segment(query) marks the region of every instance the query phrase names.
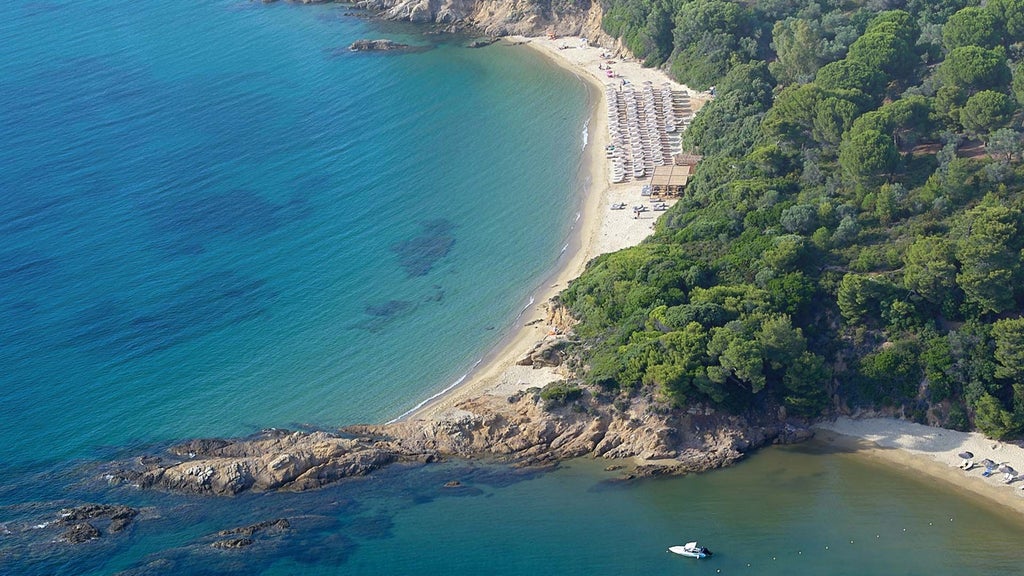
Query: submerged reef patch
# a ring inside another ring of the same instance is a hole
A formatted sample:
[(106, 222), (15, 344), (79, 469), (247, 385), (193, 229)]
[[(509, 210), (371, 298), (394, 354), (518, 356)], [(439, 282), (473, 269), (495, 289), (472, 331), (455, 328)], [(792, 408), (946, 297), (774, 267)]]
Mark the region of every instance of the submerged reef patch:
[(396, 243), (392, 247), (392, 251), (397, 254), (400, 264), (410, 278), (426, 275), (438, 261), (448, 255), (455, 243), (455, 238), (453, 234), (454, 225), (451, 221), (444, 219), (429, 220), (422, 224), (423, 230), (420, 234), (408, 240)]

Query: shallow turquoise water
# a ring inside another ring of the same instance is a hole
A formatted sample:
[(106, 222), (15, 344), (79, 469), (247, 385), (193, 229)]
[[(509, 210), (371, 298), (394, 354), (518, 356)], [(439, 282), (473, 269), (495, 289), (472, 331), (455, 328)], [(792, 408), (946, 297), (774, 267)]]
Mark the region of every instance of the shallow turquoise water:
[(0, 63), (3, 138), (0, 179), (7, 206), (0, 216), (0, 407), (0, 459), (11, 464), (85, 456), (113, 447), (200, 435), (241, 434), (267, 426), (322, 425), (389, 420), (457, 379), (506, 331), (566, 242), (582, 188), (577, 176), (588, 95), (581, 82), (521, 48), (466, 49), (458, 38), (443, 44), (401, 28), (388, 34), (433, 49), (405, 55), (353, 54), (344, 49), (356, 38), (383, 34), (339, 7), (229, 2), (194, 3), (76, 2), (11, 6), (0, 30), (19, 57)]

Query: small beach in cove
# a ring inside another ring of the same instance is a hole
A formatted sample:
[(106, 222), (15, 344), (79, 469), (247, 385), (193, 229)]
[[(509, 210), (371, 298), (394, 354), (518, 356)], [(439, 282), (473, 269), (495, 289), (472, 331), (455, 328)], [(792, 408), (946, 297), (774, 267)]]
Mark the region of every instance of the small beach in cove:
[[(920, 479), (927, 479), (945, 484), (972, 498), (982, 498), (997, 506), (1024, 515), (1024, 465), (1024, 449), (1017, 443), (993, 440), (977, 432), (964, 432), (932, 427), (892, 418), (870, 418), (856, 419), (841, 417), (832, 421), (816, 424), (816, 439), (842, 450), (851, 450), (865, 458), (897, 468)], [(961, 467), (965, 459), (958, 455), (965, 452), (973, 455), (970, 461), (974, 464), (968, 471)], [(995, 463), (995, 469), (986, 475), (985, 458)], [(1009, 476), (998, 469), (1004, 465), (1012, 468), (1017, 474)]]

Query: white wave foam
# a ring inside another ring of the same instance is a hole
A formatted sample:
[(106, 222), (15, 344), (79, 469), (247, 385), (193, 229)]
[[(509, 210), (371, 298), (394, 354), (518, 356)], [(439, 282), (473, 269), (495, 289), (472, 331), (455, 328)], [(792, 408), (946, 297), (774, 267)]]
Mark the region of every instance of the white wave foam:
[(454, 382), (439, 392), (424, 400), (411, 409), (397, 417), (384, 423), (386, 424), (392, 424), (401, 420), (414, 413), (433, 401), (443, 396), (464, 382), (472, 371), (484, 360), (480, 357), (473, 365), (469, 372), (464, 374)]
[(531, 294), (531, 295), (528, 302), (522, 309), (520, 313), (520, 315), (524, 312), (531, 306), (535, 303), (535, 299), (534, 295)]

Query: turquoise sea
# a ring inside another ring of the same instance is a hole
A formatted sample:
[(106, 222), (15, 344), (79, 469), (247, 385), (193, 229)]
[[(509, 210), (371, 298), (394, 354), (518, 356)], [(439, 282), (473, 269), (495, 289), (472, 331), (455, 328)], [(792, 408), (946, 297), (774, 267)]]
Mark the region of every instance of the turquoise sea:
[[(248, 433), (263, 427), (385, 421), (457, 380), (506, 331), (568, 239), (582, 188), (577, 180), (588, 94), (581, 82), (524, 49), (466, 49), (466, 39), (424, 37), (407, 28), (380, 32), (340, 7), (239, 2), (105, 2), (26, 3), (9, 9), (0, 35), (15, 44), (0, 68), (3, 145), (0, 149), (4, 203), (0, 224), (0, 300), (2, 437), (21, 441), (0, 443), (0, 462), (19, 463), (86, 456), (97, 448), (192, 436)], [(350, 52), (351, 41), (382, 34), (433, 49), (404, 56)]]
[[(626, 574), (630, 573), (901, 574), (1023, 573), (1013, 547), (1024, 534), (1021, 520), (943, 488), (810, 446), (770, 450), (733, 469), (695, 477), (616, 485), (600, 463), (578, 462), (546, 474), (464, 463), (392, 470), (315, 493), (200, 499), (96, 486), (97, 464), (188, 437), (244, 435), (266, 427), (330, 426), (392, 419), (460, 379), (509, 330), (568, 245), (587, 178), (579, 170), (592, 95), (579, 79), (520, 46), (465, 47), (469, 40), (366, 20), (340, 5), (307, 6), (224, 0), (194, 2), (44, 1), (7, 4), (0, 26), (6, 57), (0, 60), (0, 526), (0, 574)], [(47, 524), (63, 506), (85, 502), (127, 503), (145, 510), (127, 533), (73, 548), (52, 541), (59, 532)], [(245, 552), (211, 550), (210, 535), (222, 529), (281, 516), (292, 522), (289, 533), (260, 540)], [(351, 41), (381, 36), (423, 47), (403, 54), (349, 53)], [(664, 554), (666, 547), (695, 537), (719, 552), (712, 561), (698, 563)], [(440, 488), (451, 478), (463, 481), (463, 489)]]

